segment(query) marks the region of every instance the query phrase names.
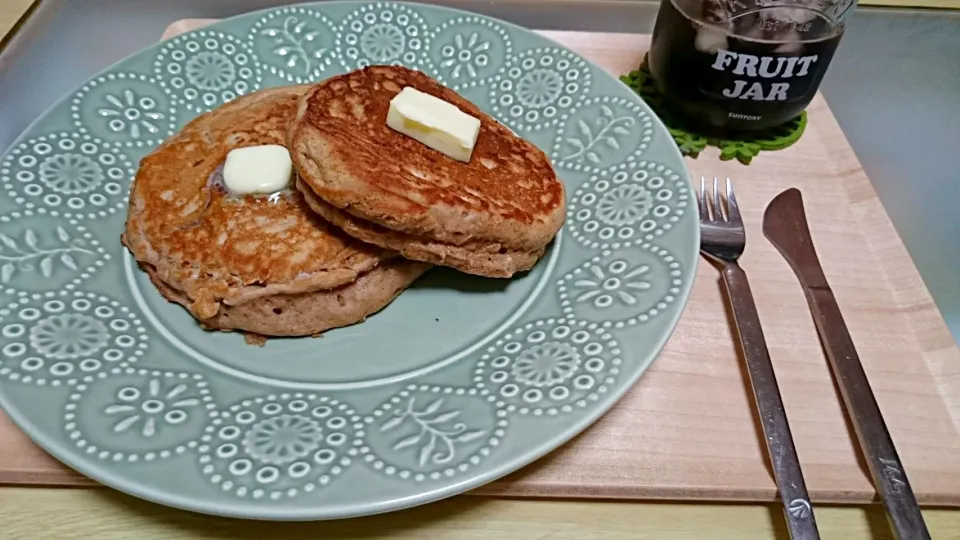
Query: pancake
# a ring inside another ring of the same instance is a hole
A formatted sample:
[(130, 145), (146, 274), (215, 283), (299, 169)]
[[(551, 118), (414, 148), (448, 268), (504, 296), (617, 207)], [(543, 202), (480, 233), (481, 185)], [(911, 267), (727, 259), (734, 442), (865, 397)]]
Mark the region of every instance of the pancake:
[(232, 197), (222, 186), (221, 169), (228, 152), (235, 148), (268, 144), (285, 144), (287, 128), (295, 113), (297, 102), (309, 86), (273, 88), (244, 96), (197, 118), (142, 160), (132, 187), (123, 241), (166, 298), (181, 304), (208, 328), (240, 330), (266, 335), (312, 335), (334, 327), (354, 323), (385, 306), (429, 266), (400, 259), (395, 252), (369, 245), (345, 234), (312, 212), (302, 196), (294, 188), (269, 196)]
[[(393, 66), (375, 66), (334, 77), (312, 87), (300, 100), (297, 116), (289, 132), (290, 153), (300, 176), (298, 186), (316, 212), (352, 236), (377, 246), (400, 252), (405, 258), (449, 266), (468, 273), (493, 277), (507, 277), (533, 267), (561, 226), (565, 215), (565, 192), (546, 155), (531, 143), (519, 137), (464, 98), (419, 71)], [(445, 100), (482, 121), (479, 135), (470, 163), (459, 162), (387, 127), (386, 120), (390, 100), (407, 85)]]
[(509, 277), (515, 272), (532, 268), (544, 252), (545, 247), (531, 252), (504, 248), (502, 244), (481, 240), (468, 241), (459, 245), (446, 243), (388, 229), (371, 222), (360, 219), (325, 202), (300, 180), (297, 185), (310, 207), (318, 214), (350, 235), (362, 241), (380, 245), (398, 251), (404, 258), (452, 267), (466, 273), (490, 277)]
[[(214, 317), (200, 320), (201, 325), (208, 330), (229, 330), (240, 329), (262, 336), (296, 336), (315, 335), (325, 330), (355, 324), (386, 306), (428, 269), (429, 265), (421, 263), (412, 263), (401, 258), (396, 258), (385, 262), (359, 277), (356, 281), (336, 288), (302, 293), (263, 296), (237, 305), (223, 305)], [(178, 290), (159, 279), (151, 267), (143, 266), (146, 272), (162, 296), (189, 309), (191, 300)]]

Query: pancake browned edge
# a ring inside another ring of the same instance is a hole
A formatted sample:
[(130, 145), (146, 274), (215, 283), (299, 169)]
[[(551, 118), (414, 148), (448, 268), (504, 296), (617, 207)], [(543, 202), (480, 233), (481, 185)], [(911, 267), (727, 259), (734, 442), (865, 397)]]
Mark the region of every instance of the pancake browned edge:
[[(300, 176), (299, 186), (313, 210), (351, 235), (369, 243), (400, 252), (406, 258), (449, 266), (468, 273), (501, 278), (532, 268), (562, 225), (565, 213), (565, 192), (546, 155), (531, 143), (522, 139), (464, 98), (420, 72), (401, 67), (375, 66), (334, 77), (312, 87), (300, 101), (296, 119), (289, 132), (289, 149)], [(482, 122), (470, 163), (459, 162), (387, 127), (386, 120), (390, 100), (405, 87), (412, 87), (450, 102)]]
[(241, 330), (254, 334), (273, 336), (314, 335), (331, 328), (352, 324), (383, 308), (430, 266), (403, 259), (393, 252), (357, 241), (314, 214), (294, 188), (276, 197), (231, 197), (218, 181), (227, 153), (234, 148), (268, 144), (285, 144), (287, 129), (307, 85), (271, 89), (244, 96), (197, 118), (142, 160), (132, 187), (123, 241), (164, 297), (183, 306), (208, 329)]

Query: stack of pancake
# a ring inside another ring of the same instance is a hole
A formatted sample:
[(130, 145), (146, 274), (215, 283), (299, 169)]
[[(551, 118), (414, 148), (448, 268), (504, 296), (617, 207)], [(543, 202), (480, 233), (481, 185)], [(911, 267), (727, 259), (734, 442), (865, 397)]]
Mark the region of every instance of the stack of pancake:
[[(544, 153), (500, 124), (465, 99), (420, 72), (400, 67), (374, 66), (335, 77), (318, 84), (268, 89), (239, 98), (197, 118), (142, 160), (133, 185), (123, 241), (164, 298), (182, 305), (207, 329), (244, 331), (253, 342), (262, 342), (262, 336), (304, 336), (355, 323), (382, 309), (433, 265), (445, 265), (473, 275), (506, 278), (533, 267), (561, 226), (565, 211), (565, 193)], [(387, 127), (386, 117), (392, 97), (408, 86), (450, 102), (482, 122), (470, 163), (459, 162)], [(269, 144), (286, 145), (298, 174), (289, 190), (267, 196), (234, 196), (223, 187), (222, 168), (227, 155), (232, 149)]]

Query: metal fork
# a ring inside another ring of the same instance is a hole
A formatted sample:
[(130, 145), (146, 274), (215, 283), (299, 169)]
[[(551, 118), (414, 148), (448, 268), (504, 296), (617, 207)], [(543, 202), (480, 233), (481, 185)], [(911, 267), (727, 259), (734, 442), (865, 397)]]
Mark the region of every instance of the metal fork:
[(783, 505), (790, 537), (795, 540), (819, 540), (819, 535), (781, 397), (746, 274), (737, 262), (744, 251), (746, 241), (745, 230), (730, 179), (726, 179), (725, 194), (721, 192), (718, 180), (714, 177), (712, 195), (708, 189), (706, 179), (702, 177), (699, 198), (701, 240), (700, 251), (720, 269), (727, 291), (749, 376), (776, 482)]

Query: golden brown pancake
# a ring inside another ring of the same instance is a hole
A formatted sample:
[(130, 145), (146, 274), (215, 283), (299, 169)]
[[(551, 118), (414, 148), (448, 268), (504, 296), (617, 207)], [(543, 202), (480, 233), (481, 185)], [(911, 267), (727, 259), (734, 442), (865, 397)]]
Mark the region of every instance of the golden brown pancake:
[[(293, 336), (316, 335), (324, 330), (358, 323), (387, 305), (429, 268), (428, 264), (411, 262), (398, 257), (387, 261), (363, 274), (354, 282), (335, 288), (299, 293), (264, 296), (236, 305), (222, 305), (215, 316), (200, 321), (203, 327), (210, 330), (226, 330), (241, 329), (262, 336)], [(190, 300), (181, 292), (159, 279), (149, 267), (144, 267), (152, 282), (166, 299), (189, 308)]]
[[(299, 186), (313, 209), (352, 236), (372, 244), (398, 251), (407, 258), (454, 267), (467, 273), (504, 278), (533, 266), (562, 225), (565, 211), (565, 192), (546, 155), (538, 147), (520, 138), (464, 98), (419, 71), (393, 66), (375, 66), (334, 77), (312, 87), (301, 99), (295, 123), (290, 128), (289, 148), (300, 177)], [(470, 163), (459, 162), (387, 127), (386, 120), (390, 100), (407, 85), (447, 101), (481, 120), (480, 132)]]
[[(307, 335), (358, 321), (389, 303), (396, 295), (427, 269), (427, 265), (397, 259), (397, 253), (359, 242), (314, 214), (295, 188), (274, 196), (231, 196), (222, 186), (218, 173), (230, 149), (267, 144), (285, 144), (287, 128), (294, 115), (298, 100), (309, 87), (297, 86), (270, 89), (244, 96), (197, 118), (142, 160), (131, 191), (124, 242), (166, 298), (182, 304), (208, 327), (243, 330), (266, 335)], [(288, 305), (278, 314), (273, 307)], [(362, 280), (362, 288), (349, 289)], [(337, 295), (348, 302), (340, 306)], [(392, 260), (389, 269), (381, 265)], [(294, 313), (302, 314), (294, 323)]]

